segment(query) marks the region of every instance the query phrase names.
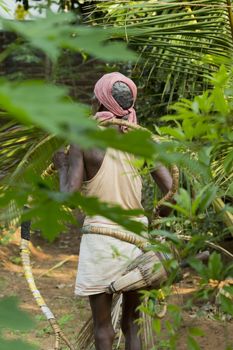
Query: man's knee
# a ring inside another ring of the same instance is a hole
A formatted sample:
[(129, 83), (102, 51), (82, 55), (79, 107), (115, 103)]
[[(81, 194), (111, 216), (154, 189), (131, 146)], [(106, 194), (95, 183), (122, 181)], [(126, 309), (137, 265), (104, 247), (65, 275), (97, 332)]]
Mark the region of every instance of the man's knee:
[(113, 327), (110, 325), (102, 325), (94, 328), (94, 332), (95, 340), (99, 343), (112, 343), (114, 339), (115, 333)]

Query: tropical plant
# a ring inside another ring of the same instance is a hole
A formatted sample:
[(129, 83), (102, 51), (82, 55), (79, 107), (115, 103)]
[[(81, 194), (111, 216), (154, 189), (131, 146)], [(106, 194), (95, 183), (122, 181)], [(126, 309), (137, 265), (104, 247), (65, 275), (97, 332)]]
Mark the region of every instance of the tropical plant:
[[(231, 188), (229, 184), (232, 174), (232, 157), (231, 153), (232, 131), (232, 92), (231, 87), (232, 73), (227, 63), (227, 69), (223, 67), (210, 79), (205, 78), (203, 84), (203, 72), (209, 74), (218, 67), (219, 63), (231, 50), (230, 32), (227, 24), (218, 21), (218, 17), (228, 13), (226, 8), (219, 7), (219, 3), (204, 1), (189, 2), (190, 9), (180, 3), (169, 1), (165, 4), (159, 1), (143, 2), (131, 2), (133, 14), (128, 27), (122, 27), (122, 19), (126, 19), (127, 2), (115, 3), (115, 8), (123, 10), (123, 17), (114, 16), (114, 5), (109, 8), (112, 12), (104, 19), (115, 18), (116, 29), (108, 27), (108, 30), (74, 26), (75, 17), (69, 14), (60, 14), (56, 16), (49, 13), (48, 17), (31, 23), (3, 22), (4, 27), (29, 41), (30, 45), (44, 51), (52, 61), (56, 62), (62, 50), (67, 48), (87, 53), (115, 63), (116, 56), (131, 68), (135, 55), (125, 49), (125, 45), (116, 43), (116, 38), (123, 38), (126, 32), (130, 47), (136, 47), (134, 40), (142, 38), (138, 46), (139, 51), (147, 61), (143, 61), (142, 80), (149, 63), (151, 67), (151, 79), (160, 63), (160, 68), (156, 74), (161, 74), (168, 87), (169, 79), (177, 78), (171, 91), (179, 93), (178, 81), (184, 68), (186, 82), (183, 86), (184, 91), (190, 83), (190, 76), (195, 77), (190, 86), (196, 86), (192, 94), (197, 90), (197, 83), (202, 91), (205, 82), (209, 89), (190, 100), (184, 98), (176, 104), (156, 129), (159, 134), (169, 136), (166, 142), (153, 143), (149, 132), (134, 131), (123, 136), (111, 129), (102, 131), (98, 130), (94, 121), (87, 118), (90, 113), (88, 106), (69, 100), (67, 89), (47, 82), (35, 81), (12, 82), (2, 78), (0, 90), (0, 105), (3, 110), (1, 126), (1, 135), (4, 147), (0, 154), (3, 163), (1, 184), (0, 207), (5, 208), (11, 202), (20, 210), (29, 197), (31, 208), (22, 215), (22, 219), (33, 219), (36, 227), (41, 229), (48, 238), (53, 239), (62, 227), (62, 223), (56, 219), (72, 220), (67, 207), (80, 207), (90, 215), (97, 213), (105, 216), (139, 234), (141, 227), (132, 223), (127, 217), (139, 212), (126, 212), (119, 208), (106, 205), (93, 198), (85, 198), (79, 193), (72, 194), (60, 193), (55, 188), (53, 178), (41, 179), (40, 174), (49, 161), (48, 154), (62, 144), (77, 143), (84, 148), (95, 146), (104, 148), (112, 147), (133, 153), (150, 163), (159, 162), (171, 165), (175, 162), (184, 172), (196, 189), (195, 199), (187, 189), (181, 189), (176, 198), (176, 204), (170, 205), (178, 212), (177, 216), (160, 221), (166, 230), (155, 230), (151, 233), (155, 238), (162, 235), (176, 243), (184, 257), (194, 253), (203, 246), (205, 241), (215, 239), (208, 234), (211, 221), (204, 230), (203, 220), (207, 223), (208, 208), (217, 195), (230, 194)], [(232, 276), (232, 269), (223, 271), (219, 256), (213, 254), (207, 269), (201, 269), (204, 284), (209, 288), (209, 280), (213, 278), (220, 280)], [(186, 245), (169, 231), (169, 221), (171, 227), (177, 227), (181, 222), (191, 240)], [(219, 151), (226, 150), (220, 173), (216, 168), (215, 161), (221, 159)], [(220, 297), (225, 312), (231, 301), (231, 295)], [(215, 61), (208, 55), (208, 63), (200, 63), (206, 54), (215, 54)], [(197, 347), (190, 332), (189, 342), (191, 349)], [(168, 267), (175, 269), (179, 266), (173, 258)], [(18, 145), (24, 145), (26, 154), (22, 158), (22, 151), (18, 149)], [(232, 210), (230, 206), (222, 208), (221, 214)], [(102, 11), (107, 2), (97, 4)], [(193, 260), (192, 265), (198, 270), (200, 266)], [(170, 307), (175, 317), (179, 314), (174, 308)], [(208, 14), (205, 6), (194, 6), (195, 4), (208, 5)], [(216, 180), (213, 175), (215, 171), (219, 175)], [(176, 48), (177, 60), (172, 48)], [(153, 239), (152, 249), (157, 247)], [(227, 286), (223, 290), (231, 294)], [(214, 274), (215, 266), (220, 267)], [(159, 49), (154, 49), (154, 44), (158, 45)], [(165, 63), (168, 56), (169, 67)], [(154, 328), (159, 329), (158, 321)], [(193, 49), (194, 58), (190, 55)], [(179, 319), (175, 325), (179, 327)], [(139, 69), (139, 63), (135, 71)]]
[(97, 2), (90, 11), (90, 22), (99, 24), (107, 27), (113, 25), (118, 28), (124, 30), (123, 36), (119, 34), (129, 45), (139, 53), (140, 59), (132, 69), (132, 76), (137, 79), (143, 92), (143, 108), (140, 108), (140, 99), (138, 105), (140, 113), (143, 122), (150, 127), (157, 122), (158, 115), (163, 114), (167, 106), (181, 97), (189, 98), (202, 92), (208, 85), (207, 75), (216, 70), (223, 59), (232, 55), (233, 45), (233, 24), (230, 0), (211, 0), (194, 1), (152, 0), (150, 1), (109, 1)]
[[(211, 72), (215, 72), (223, 62), (229, 71), (232, 62), (227, 58), (232, 55), (233, 43), (233, 19), (231, 1), (190, 1), (186, 2), (154, 0), (150, 1), (109, 1), (97, 3), (90, 12), (92, 17), (89, 21), (107, 26), (111, 25), (124, 30), (123, 38), (127, 41), (128, 45), (140, 53), (140, 60), (132, 69), (132, 75), (142, 87), (143, 95), (143, 101), (138, 101), (138, 111), (142, 122), (150, 128), (154, 128), (158, 131), (157, 126), (163, 124), (163, 119), (158, 119), (159, 115), (164, 113), (172, 102), (182, 98), (189, 98), (200, 93), (211, 86), (212, 81), (208, 78)], [(221, 188), (223, 196), (229, 193), (232, 176), (232, 143), (231, 139), (218, 142), (213, 148), (206, 145), (206, 150), (202, 149), (203, 157), (206, 151), (206, 157), (211, 156), (211, 169), (216, 181)], [(163, 127), (159, 130), (165, 134), (170, 134), (182, 142), (181, 127), (173, 128), (174, 120), (171, 114), (170, 121), (170, 126)], [(188, 132), (195, 133), (187, 118), (183, 123), (183, 127)], [(177, 104), (178, 112), (184, 107), (183, 113), (189, 115), (184, 103)], [(184, 173), (183, 177), (186, 184), (190, 182), (190, 177)], [(214, 205), (216, 209), (224, 206), (223, 202)], [(198, 115), (199, 124), (196, 129), (202, 130), (200, 119)], [(197, 136), (190, 135), (190, 140), (194, 140)], [(223, 95), (232, 95), (226, 91)], [(231, 195), (227, 198), (231, 203)], [(218, 93), (214, 98), (218, 99)], [(232, 124), (230, 120), (228, 127)]]
[[(60, 194), (53, 192), (51, 199), (47, 195), (52, 181), (43, 181), (40, 176), (41, 172), (47, 164), (42, 162), (47, 157), (42, 150), (54, 150), (66, 139), (73, 138), (73, 142), (80, 142), (85, 148), (98, 142), (101, 147), (105, 147), (110, 141), (116, 146), (118, 142), (127, 150), (128, 144), (127, 140), (119, 138), (117, 133), (99, 133), (94, 122), (87, 118), (89, 111), (88, 106), (72, 102), (67, 97), (67, 90), (63, 88), (44, 83), (40, 81), (12, 82), (2, 78), (1, 82), (0, 103), (2, 109), (1, 116), (1, 172), (1, 208), (9, 207), (9, 203), (13, 204), (13, 215), (17, 214), (16, 205), (20, 210), (27, 201), (29, 193), (34, 192), (34, 199), (38, 198), (39, 202), (32, 206), (34, 212), (33, 216), (38, 218), (41, 223), (39, 227), (43, 229), (42, 221), (49, 223), (48, 212), (55, 214), (56, 220), (60, 213), (61, 203), (67, 202), (68, 197), (60, 198), (54, 208), (52, 198)], [(100, 30), (94, 31), (90, 28), (80, 27), (80, 34), (77, 39), (71, 39), (72, 35), (78, 28), (72, 24), (72, 16), (65, 14), (57, 16), (50, 14), (46, 19), (31, 23), (22, 23), (2, 21), (6, 27), (26, 37), (28, 29), (31, 34), (27, 38), (32, 46), (42, 49), (55, 61), (64, 45), (72, 42), (73, 49), (83, 51), (87, 44), (87, 51), (93, 50), (91, 43), (92, 39), (97, 55), (102, 55), (110, 60), (115, 58), (117, 52), (124, 60), (128, 53), (127, 60), (135, 57), (126, 49), (124, 44), (110, 43), (108, 47), (102, 45), (108, 39), (108, 34)], [(16, 309), (12, 300), (2, 299), (0, 305), (0, 332), (4, 328), (16, 328), (14, 320), (21, 319), (17, 324), (17, 329), (28, 329), (28, 319)], [(111, 208), (91, 198), (87, 209), (90, 214), (96, 212), (97, 206), (102, 213), (116, 220), (119, 213), (125, 224), (131, 231), (136, 229), (127, 218), (128, 214), (117, 207), (115, 214)], [(1, 333), (0, 342), (0, 347), (7, 350), (20, 349), (30, 350), (35, 348), (18, 340), (14, 341), (6, 340)], [(53, 207), (42, 212), (48, 217), (41, 220), (41, 197), (45, 198), (43, 206), (50, 203)], [(79, 202), (86, 206), (87, 201), (80, 197), (72, 200), (75, 205)], [(144, 140), (148, 145), (147, 153), (151, 148), (147, 133), (144, 133)], [(136, 135), (130, 138), (132, 143), (136, 143)], [(57, 23), (63, 28), (59, 35)], [(62, 211), (65, 218), (69, 216), (66, 210)], [(56, 228), (52, 233), (60, 230), (61, 226)], [(49, 129), (42, 127), (48, 123)], [(57, 139), (52, 136), (55, 132)], [(35, 188), (30, 187), (34, 182)], [(1, 227), (3, 221), (3, 217), (1, 217)], [(52, 114), (57, 116), (51, 118)], [(1, 59), (7, 56), (2, 55)]]
[(23, 341), (18, 339), (11, 340), (7, 339), (7, 340), (3, 338), (2, 332), (8, 329), (14, 330), (27, 331), (32, 329), (34, 325), (33, 319), (29, 317), (26, 313), (21, 311), (18, 306), (18, 302), (15, 297), (11, 297), (7, 298), (0, 298), (0, 311), (1, 309), (0, 318), (0, 344), (2, 350), (36, 350), (36, 347), (34, 345), (30, 345)]

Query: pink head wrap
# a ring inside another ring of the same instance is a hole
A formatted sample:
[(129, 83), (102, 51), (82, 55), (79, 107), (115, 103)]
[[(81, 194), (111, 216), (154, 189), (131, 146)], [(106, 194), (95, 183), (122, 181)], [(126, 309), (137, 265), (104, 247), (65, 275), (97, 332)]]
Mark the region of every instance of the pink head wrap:
[[(107, 111), (97, 112), (95, 116), (97, 120), (109, 120), (115, 117), (123, 117), (128, 115), (128, 120), (129, 122), (137, 124), (137, 119), (135, 109), (133, 108), (137, 95), (137, 87), (133, 81), (122, 74), (117, 72), (112, 72), (114, 73), (109, 73), (102, 76), (97, 82), (94, 89), (94, 93), (97, 98), (101, 104), (105, 106), (109, 110)], [(128, 85), (132, 93), (133, 99), (133, 105), (129, 109), (125, 110), (119, 105), (112, 95), (112, 90), (114, 83), (118, 82), (118, 81), (122, 82)], [(124, 127), (122, 130), (128, 129)]]

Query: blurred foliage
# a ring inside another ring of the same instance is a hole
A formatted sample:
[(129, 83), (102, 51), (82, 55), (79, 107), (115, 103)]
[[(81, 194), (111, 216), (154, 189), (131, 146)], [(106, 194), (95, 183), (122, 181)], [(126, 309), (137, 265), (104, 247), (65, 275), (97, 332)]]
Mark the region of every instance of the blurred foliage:
[[(225, 212), (231, 212), (233, 155), (232, 150), (233, 132), (232, 75), (231, 60), (224, 59), (232, 52), (231, 29), (229, 23), (229, 14), (225, 8), (218, 6), (197, 8), (188, 3), (150, 1), (146, 2), (118, 3), (106, 2), (98, 3), (92, 17), (92, 21), (104, 23), (106, 27), (76, 26), (75, 15), (68, 13), (53, 14), (49, 11), (46, 18), (27, 23), (2, 20), (3, 27), (16, 33), (19, 39), (14, 45), (21, 45), (20, 37), (28, 42), (29, 47), (41, 50), (55, 63), (64, 49), (86, 53), (110, 62), (123, 62), (130, 71), (137, 55), (128, 49), (122, 38), (126, 38), (131, 48), (135, 48), (144, 59), (137, 64), (134, 72), (139, 75), (144, 88), (142, 98), (146, 100), (142, 107), (150, 129), (167, 138), (159, 143), (152, 143), (150, 132), (133, 131), (123, 136), (113, 129), (99, 130), (96, 123), (90, 118), (90, 107), (70, 99), (66, 88), (43, 81), (9, 81), (5, 78), (1, 78), (0, 95), (0, 106), (2, 110), (0, 124), (1, 157), (0, 208), (1, 220), (9, 221), (21, 215), (21, 219), (32, 219), (34, 227), (39, 228), (50, 241), (64, 228), (64, 221), (74, 221), (69, 208), (81, 208), (85, 213), (102, 215), (137, 233), (143, 228), (130, 220), (139, 211), (126, 211), (99, 201), (95, 198), (85, 198), (79, 193), (71, 194), (59, 193), (54, 177), (42, 179), (40, 175), (49, 162), (52, 152), (62, 145), (76, 143), (83, 148), (98, 147), (102, 148), (111, 147), (132, 153), (146, 160), (149, 165), (143, 172), (146, 177), (155, 163), (162, 163), (169, 166), (176, 163), (182, 172), (182, 185), (176, 197), (176, 204), (167, 204), (174, 209), (175, 216), (160, 220), (161, 230), (154, 230), (151, 249), (166, 249), (154, 239), (161, 236), (177, 245), (183, 257), (189, 257), (193, 266), (202, 278), (200, 289), (202, 297), (209, 296), (215, 289), (209, 286), (209, 279), (222, 280), (232, 276), (232, 266), (226, 268), (218, 254), (213, 253), (207, 266), (201, 265), (192, 258), (205, 244), (206, 239), (215, 240), (231, 231), (226, 228), (221, 234), (213, 229), (211, 204), (218, 196), (226, 199), (226, 203), (218, 215), (224, 218)], [(169, 347), (174, 350), (181, 319), (181, 311), (174, 306), (170, 306), (173, 322), (165, 325), (170, 336)], [(175, 98), (195, 95), (192, 99), (182, 98), (168, 110), (168, 114), (162, 117), (158, 125), (154, 126), (153, 107), (159, 103), (167, 105)], [(223, 311), (231, 311), (232, 288), (224, 287), (229, 294), (218, 296)], [(199, 349), (195, 339), (199, 332), (191, 328), (187, 341), (189, 349)], [(178, 238), (177, 233), (187, 233), (192, 239), (186, 244)], [(179, 264), (173, 258), (170, 263), (174, 276)], [(227, 1), (205, 1), (205, 5), (225, 4)], [(23, 205), (30, 202), (30, 210), (22, 213)], [(159, 321), (155, 321), (155, 332), (160, 333)], [(4, 320), (0, 303), (0, 325)], [(157, 296), (154, 290), (148, 294), (152, 299)], [(153, 206), (158, 199), (150, 194)], [(12, 349), (20, 349), (20, 345), (13, 344)], [(98, 10), (106, 16), (102, 20)], [(159, 89), (159, 100), (154, 97)], [(114, 21), (114, 27), (107, 26)], [(162, 82), (159, 88), (156, 81)]]
[[(186, 151), (193, 155), (193, 157), (198, 157), (200, 163), (207, 165), (211, 171), (212, 175), (213, 181), (220, 186), (225, 195), (231, 191), (230, 183), (232, 178), (233, 160), (232, 144), (233, 138), (233, 132), (232, 127), (233, 123), (232, 114), (232, 86), (233, 70), (227, 71), (225, 67), (221, 66), (220, 70), (212, 75), (210, 79), (213, 88), (207, 90), (201, 95), (196, 97), (192, 100), (182, 99), (171, 107), (172, 113), (160, 119), (164, 121), (169, 122), (169, 126), (159, 128), (160, 132), (170, 136), (180, 141)], [(221, 159), (221, 162), (216, 163), (216, 159)], [(215, 167), (218, 163), (218, 168)], [(224, 183), (224, 188), (221, 187)]]
[(18, 308), (18, 304), (17, 299), (13, 297), (7, 298), (1, 298), (0, 301), (0, 346), (1, 350), (35, 350), (36, 347), (28, 344), (20, 340), (7, 340), (3, 338), (4, 332), (9, 329), (13, 330), (28, 331), (33, 328), (34, 324), (33, 320), (24, 312), (23, 312)]
[[(88, 106), (72, 102), (67, 97), (67, 90), (61, 87), (52, 86), (41, 81), (9, 82), (3, 79), (1, 83), (0, 104), (3, 111), (1, 115), (1, 179), (1, 210), (11, 204), (12, 211), (7, 210), (8, 215), (17, 215), (27, 201), (29, 194), (34, 201), (27, 215), (35, 219), (34, 224), (39, 223), (42, 230), (51, 240), (61, 229), (61, 225), (56, 224), (58, 217), (67, 219), (71, 216), (67, 210), (63, 208), (62, 203), (68, 201), (67, 197), (49, 189), (49, 181), (44, 183), (40, 178), (40, 174), (45, 165), (42, 160), (48, 157), (48, 151), (52, 152), (65, 141), (59, 141), (60, 137), (67, 142), (79, 142), (84, 148), (96, 144), (105, 147), (110, 143), (120, 144), (119, 148), (128, 148), (127, 139), (122, 139), (113, 131), (100, 134), (95, 123), (88, 118), (89, 112)], [(57, 59), (62, 49), (68, 47), (78, 51), (85, 50), (107, 60), (127, 60), (132, 59), (136, 56), (126, 48), (125, 44), (116, 42), (106, 42), (113, 33), (84, 27), (79, 27), (79, 35), (76, 28), (72, 23), (73, 15), (69, 14), (62, 14), (54, 15), (49, 12), (46, 18), (31, 23), (8, 21), (1, 19), (4, 28), (15, 32), (20, 36), (27, 39), (31, 46), (44, 50), (46, 55), (53, 60)], [(140, 231), (141, 227), (132, 223), (127, 216), (137, 214), (133, 212), (127, 213), (118, 207), (114, 209), (94, 199), (85, 200), (78, 194), (70, 196), (69, 201), (70, 206), (83, 206), (85, 210), (91, 214), (98, 212), (105, 215), (115, 221), (119, 221), (132, 230)], [(12, 299), (1, 299), (0, 312), (0, 322), (4, 328), (15, 327), (14, 320), (21, 319), (17, 324), (17, 329), (32, 323), (21, 313), (17, 309)], [(34, 347), (17, 340), (7, 340), (0, 338), (1, 349), (7, 350), (34, 349)], [(142, 155), (149, 156), (149, 151), (153, 149), (153, 145), (149, 140), (148, 134), (144, 133), (143, 139), (148, 146), (146, 153), (142, 150)], [(138, 133), (134, 135), (128, 135), (128, 139), (135, 144), (138, 139)], [(56, 134), (56, 138), (48, 136), (47, 133)], [(21, 41), (17, 40), (16, 45), (20, 45)], [(12, 219), (4, 216), (4, 220)], [(38, 153), (43, 156), (37, 158)], [(51, 226), (46, 225), (51, 221)], [(2, 59), (6, 58), (3, 54)], [(42, 153), (46, 150), (46, 154)]]
[(114, 38), (120, 32), (113, 28), (109, 30), (106, 30), (99, 28), (94, 29), (87, 26), (76, 26), (72, 24), (76, 17), (71, 13), (58, 13), (56, 15), (48, 10), (46, 14), (46, 18), (38, 19), (35, 21), (26, 22), (2, 20), (3, 29), (15, 32), (22, 37), (28, 40), (32, 46), (45, 52), (48, 57), (53, 61), (57, 60), (61, 49), (68, 49), (80, 52), (84, 51), (89, 54), (93, 55), (106, 61), (121, 61), (136, 60), (137, 56), (134, 52), (128, 50), (125, 44), (119, 41), (109, 40)]

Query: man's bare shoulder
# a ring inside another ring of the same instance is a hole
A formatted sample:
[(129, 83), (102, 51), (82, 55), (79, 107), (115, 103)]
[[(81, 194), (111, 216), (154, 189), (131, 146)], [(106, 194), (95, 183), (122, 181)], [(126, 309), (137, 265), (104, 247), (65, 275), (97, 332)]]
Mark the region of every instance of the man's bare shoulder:
[(103, 158), (105, 154), (105, 150), (103, 150), (96, 148), (91, 148), (93, 149), (84, 150), (83, 153), (85, 159), (88, 160), (97, 160), (97, 161), (102, 159)]

